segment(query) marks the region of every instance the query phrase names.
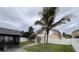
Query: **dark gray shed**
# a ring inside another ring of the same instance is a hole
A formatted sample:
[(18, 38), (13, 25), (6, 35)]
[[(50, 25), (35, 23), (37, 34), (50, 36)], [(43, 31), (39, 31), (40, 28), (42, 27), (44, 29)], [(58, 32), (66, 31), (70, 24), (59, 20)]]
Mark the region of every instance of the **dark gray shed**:
[(3, 49), (5, 45), (6, 46), (8, 47), (12, 46), (19, 45), (20, 41), (20, 39), (21, 35), (22, 35), (20, 31), (16, 30), (9, 29), (5, 28), (0, 28), (0, 49)]

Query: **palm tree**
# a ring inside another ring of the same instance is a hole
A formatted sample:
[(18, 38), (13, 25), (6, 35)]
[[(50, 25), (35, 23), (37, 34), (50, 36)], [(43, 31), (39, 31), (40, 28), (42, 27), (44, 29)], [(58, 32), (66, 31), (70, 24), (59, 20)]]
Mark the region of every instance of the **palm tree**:
[(39, 25), (38, 24), (42, 26), (41, 30), (47, 31), (46, 32), (44, 37), (44, 41), (45, 41), (45, 36), (47, 39), (46, 40), (47, 41), (43, 43), (46, 43), (47, 46), (48, 40), (49, 31), (53, 28), (59, 25), (64, 24), (67, 22), (65, 21), (70, 21), (70, 19), (69, 15), (64, 16), (63, 18), (56, 22), (55, 21), (56, 14), (58, 9), (57, 7), (44, 7), (42, 12), (40, 12), (40, 14), (42, 17), (40, 20), (35, 22), (35, 25)]

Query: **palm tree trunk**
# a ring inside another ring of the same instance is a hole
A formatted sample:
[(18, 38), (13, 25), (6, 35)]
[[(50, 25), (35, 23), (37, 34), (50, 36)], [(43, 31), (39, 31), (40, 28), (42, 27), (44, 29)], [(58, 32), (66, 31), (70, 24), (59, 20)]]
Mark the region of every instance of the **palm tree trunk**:
[(46, 33), (47, 31), (47, 35), (46, 44), (46, 48), (48, 43), (48, 38), (49, 32), (47, 29)]
[(45, 42), (46, 36), (46, 32), (44, 38), (44, 44)]
[(48, 42), (48, 34), (47, 34), (46, 45)]

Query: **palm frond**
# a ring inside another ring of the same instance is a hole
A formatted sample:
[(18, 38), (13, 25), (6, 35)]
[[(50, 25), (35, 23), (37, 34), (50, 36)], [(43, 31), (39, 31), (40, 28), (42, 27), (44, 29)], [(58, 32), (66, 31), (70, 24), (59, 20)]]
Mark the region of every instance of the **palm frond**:
[(42, 16), (42, 18), (41, 19), (47, 22), (48, 22), (50, 16), (54, 16), (52, 18), (53, 21), (54, 19), (56, 14), (56, 10), (59, 8), (56, 7), (46, 7), (42, 9), (44, 10), (40, 13)]
[(48, 20), (48, 24), (50, 25), (54, 22), (53, 18), (55, 17), (53, 16), (54, 15), (50, 16)]
[(39, 34), (43, 32), (45, 29), (46, 31), (46, 27), (43, 27), (37, 31), (37, 34)]
[(55, 27), (59, 25), (64, 24), (68, 21), (70, 21), (70, 17), (71, 16), (67, 15), (65, 16), (61, 19), (55, 23), (51, 25), (53, 26), (51, 27)]
[(41, 21), (37, 21), (36, 20), (35, 25), (43, 25), (44, 27), (44, 23)]

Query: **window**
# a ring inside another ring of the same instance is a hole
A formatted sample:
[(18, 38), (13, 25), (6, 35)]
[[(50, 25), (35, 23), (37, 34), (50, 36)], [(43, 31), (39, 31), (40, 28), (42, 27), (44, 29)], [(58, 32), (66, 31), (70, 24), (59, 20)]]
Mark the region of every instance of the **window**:
[(13, 37), (11, 36), (9, 36), (9, 40), (13, 40)]
[(3, 36), (0, 36), (0, 41), (3, 41), (4, 37), (3, 39)]
[(5, 41), (8, 42), (9, 40), (8, 41), (8, 36), (5, 36)]

